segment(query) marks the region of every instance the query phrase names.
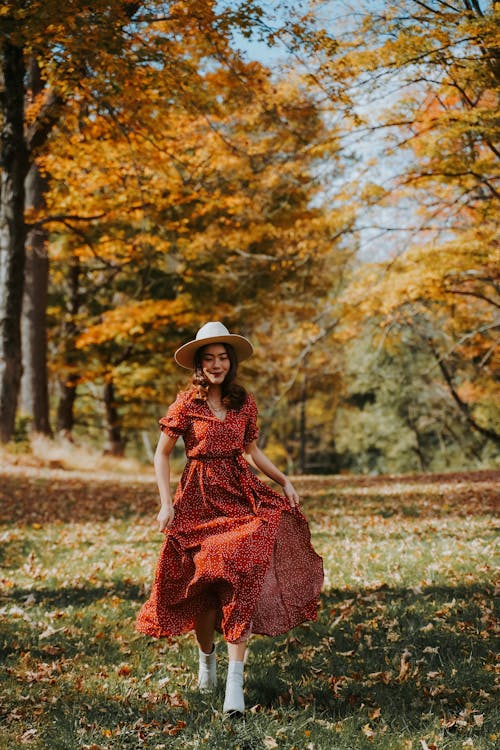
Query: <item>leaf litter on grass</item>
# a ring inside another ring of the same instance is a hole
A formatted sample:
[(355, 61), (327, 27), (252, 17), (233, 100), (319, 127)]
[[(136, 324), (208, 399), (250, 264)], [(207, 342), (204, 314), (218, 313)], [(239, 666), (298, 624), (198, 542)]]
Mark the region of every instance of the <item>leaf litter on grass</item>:
[(248, 711), (244, 722), (227, 722), (222, 715), (223, 684), (208, 701), (194, 690), (195, 652), (191, 636), (157, 642), (134, 633), (134, 617), (149, 588), (161, 540), (155, 530), (156, 490), (152, 483), (93, 478), (37, 476), (34, 470), (25, 476), (19, 472), (2, 476), (1, 646), (4, 665), (0, 685), (2, 720), (0, 747), (125, 749), (173, 747), (252, 748), (399, 748), (494, 748), (498, 735), (496, 642), (498, 617), (495, 583), (495, 555), (497, 551), (498, 473), (406, 478), (299, 478), (297, 482), (316, 548), (324, 557), (327, 579), (317, 623), (309, 623), (280, 638), (251, 638), (246, 683)]

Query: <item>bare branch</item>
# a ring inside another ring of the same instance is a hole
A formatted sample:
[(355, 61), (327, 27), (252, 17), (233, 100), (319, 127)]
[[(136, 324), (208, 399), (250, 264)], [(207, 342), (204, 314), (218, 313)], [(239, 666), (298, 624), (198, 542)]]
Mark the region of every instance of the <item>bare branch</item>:
[[(422, 7), (433, 14), (442, 15), (441, 11), (437, 9), (433, 8), (420, 0), (413, 0), (416, 4)], [(439, 0), (439, 4), (444, 6), (458, 13), (458, 9), (443, 0)]]
[(493, 430), (480, 425), (472, 415), (470, 407), (466, 402), (462, 400), (457, 391), (454, 384), (452, 375), (448, 368), (444, 359), (439, 354), (430, 338), (426, 337), (427, 344), (438, 365), (452, 397), (461, 412), (464, 416), (470, 426), (476, 431), (483, 435), (497, 444), (500, 444), (500, 435)]
[(446, 293), (455, 294), (465, 296), (469, 296), (484, 300), (485, 301), (497, 308), (500, 309), (500, 304), (496, 302), (492, 299), (485, 295), (478, 292), (468, 291), (457, 289), (446, 289)]

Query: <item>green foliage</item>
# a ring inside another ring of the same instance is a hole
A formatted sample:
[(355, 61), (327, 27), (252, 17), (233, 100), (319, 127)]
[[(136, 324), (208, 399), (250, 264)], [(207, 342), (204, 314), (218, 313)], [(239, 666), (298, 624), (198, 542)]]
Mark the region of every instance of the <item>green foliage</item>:
[(404, 335), (388, 344), (372, 326), (366, 326), (363, 336), (359, 336), (348, 348), (343, 399), (337, 411), (334, 430), (335, 448), (339, 455), (340, 466), (355, 473), (389, 473), (451, 470), (455, 467), (467, 465), (479, 468), (494, 464), (497, 456), (493, 444), (470, 429), (466, 419), (462, 416), (448, 390), (433, 356), (412, 328), (404, 328)]

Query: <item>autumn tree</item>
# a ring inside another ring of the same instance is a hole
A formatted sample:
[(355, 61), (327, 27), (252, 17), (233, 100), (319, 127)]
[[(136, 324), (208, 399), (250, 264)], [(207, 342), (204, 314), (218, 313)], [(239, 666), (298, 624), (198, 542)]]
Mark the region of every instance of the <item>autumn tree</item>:
[[(25, 241), (30, 230), (29, 278), (31, 287), (26, 295), (27, 303), (35, 305), (28, 310), (26, 342), (34, 344), (26, 359), (30, 371), (37, 374), (29, 380), (44, 387), (44, 319), (43, 308), (46, 290), (43, 286), (47, 278), (44, 228), (37, 219), (36, 210), (43, 205), (44, 176), (39, 174), (37, 159), (48, 149), (51, 132), (72, 101), (99, 100), (104, 111), (112, 106), (115, 82), (126, 77), (127, 71), (145, 60), (165, 60), (173, 80), (176, 72), (178, 87), (182, 87), (189, 76), (188, 66), (182, 65), (182, 52), (171, 34), (159, 33), (151, 45), (144, 44), (145, 30), (155, 25), (157, 29), (189, 19), (198, 32), (198, 39), (214, 36), (213, 47), (217, 47), (217, 38), (223, 41), (232, 27), (251, 23), (259, 11), (252, 3), (216, 10), (213, 2), (196, 3), (196, 9), (190, 2), (160, 2), (153, 0), (135, 3), (112, 0), (92, 4), (76, 2), (61, 9), (60, 3), (49, 2), (5, 3), (2, 9), (0, 23), (3, 83), (2, 112), (2, 210), (1, 216), (2, 310), (0, 389), (1, 440), (8, 440), (13, 430), (21, 372), (20, 316), (26, 254)], [(49, 429), (46, 405), (43, 413), (35, 415), (35, 423), (41, 429)], [(27, 224), (25, 217), (26, 197), (25, 180), (31, 169), (31, 177), (26, 186), (30, 194), (28, 203), (33, 209)], [(33, 398), (28, 387), (28, 399), (38, 406), (47, 402), (45, 398)], [(36, 321), (41, 329), (34, 336), (30, 321)]]
[[(26, 220), (26, 178), (32, 173), (27, 185), (30, 204), (35, 211), (42, 202), (42, 182), (37, 174), (36, 157), (46, 145), (54, 125), (83, 77), (95, 75), (98, 67), (95, 49), (106, 49), (107, 55), (118, 54), (123, 44), (123, 29), (134, 10), (131, 4), (111, 0), (89, 10), (88, 3), (74, 3), (62, 10), (60, 4), (50, 1), (43, 3), (5, 3), (0, 17), (3, 93), (1, 98), (2, 156), (2, 190), (0, 216), (1, 297), (2, 301), (0, 341), (0, 432), (2, 441), (9, 441), (13, 431), (22, 369), (20, 324), (26, 256), (26, 242), (29, 226)], [(34, 286), (48, 276), (35, 272), (30, 274), (34, 287), (28, 297), (36, 304), (44, 305), (44, 292)], [(35, 356), (32, 368), (34, 373), (33, 382), (44, 380), (43, 341), (41, 348), (42, 362)], [(36, 419), (40, 428), (49, 429), (45, 402), (45, 413)], [(40, 236), (34, 228), (31, 232), (31, 243), (34, 248)], [(37, 347), (41, 344), (35, 335), (27, 338)], [(88, 37), (94, 38), (95, 48), (88, 47)], [(38, 310), (32, 319), (44, 321)], [(40, 248), (33, 249), (35, 263)], [(43, 393), (37, 404), (46, 401)]]
[[(121, 105), (110, 117), (95, 110), (83, 118), (78, 103), (60, 131), (55, 149), (43, 164), (53, 177), (46, 221), (53, 233), (53, 265), (68, 263), (66, 237), (70, 236), (71, 257), (77, 258), (87, 292), (77, 345), (81, 353), (80, 381), (104, 383), (127, 410), (129, 423), (144, 416), (144, 400), (156, 401), (164, 389), (162, 379), (173, 374), (164, 358), (207, 317), (207, 311), (250, 333), (271, 316), (293, 317), (297, 326), (329, 288), (329, 280), (345, 263), (349, 252), (340, 250), (334, 237), (353, 216), (310, 204), (322, 185), (313, 175), (314, 164), (325, 158), (336, 158), (335, 134), (326, 128), (315, 105), (294, 81), (275, 82), (265, 68), (255, 63), (245, 64), (235, 55), (230, 69), (223, 65), (191, 71), (191, 85), (196, 80), (196, 102), (187, 101), (183, 90), (174, 97), (169, 71), (157, 66), (143, 67), (123, 82)], [(188, 58), (189, 42), (183, 42), (185, 65), (194, 64), (202, 45), (193, 43), (192, 58)], [(70, 372), (73, 366), (55, 355), (59, 370)], [(166, 110), (161, 104), (169, 94), (171, 103)], [(62, 343), (65, 339), (57, 333), (54, 339)]]
[[(364, 142), (371, 137), (372, 146), (365, 146), (371, 161), (363, 186), (358, 184), (358, 226), (364, 239), (369, 238), (376, 254), (381, 242), (387, 245), (377, 257), (389, 256), (389, 261), (362, 265), (344, 298), (352, 324), (352, 334), (363, 329), (363, 320), (371, 319), (386, 328), (385, 343), (404, 347), (410, 339), (430, 356), (460, 420), (464, 419), (477, 436), (498, 445), (498, 416), (495, 406), (495, 331), (498, 326), (499, 289), (498, 184), (499, 149), (498, 108), (500, 61), (498, 50), (499, 3), (468, 2), (444, 3), (404, 0), (360, 7), (335, 29), (324, 27), (314, 33), (310, 61), (325, 93), (342, 80), (353, 99), (346, 143)], [(372, 162), (379, 149), (379, 166)]]

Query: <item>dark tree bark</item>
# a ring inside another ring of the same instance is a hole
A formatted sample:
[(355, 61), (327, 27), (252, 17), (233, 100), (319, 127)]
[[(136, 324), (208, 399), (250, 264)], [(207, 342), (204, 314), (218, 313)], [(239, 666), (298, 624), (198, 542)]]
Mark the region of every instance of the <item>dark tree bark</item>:
[(1, 175), (0, 198), (0, 441), (7, 442), (13, 437), (22, 370), (21, 335), (21, 316), (24, 280), (26, 227), (24, 221), (25, 193), (25, 180), (29, 167), (28, 152), (24, 137), (24, 84), (25, 68), (22, 49), (4, 40), (1, 46), (1, 61), (4, 89), (0, 98), (1, 114), (1, 154), (0, 159)]
[[(23, 411), (32, 418), (32, 430), (49, 435), (52, 434), (49, 418), (46, 312), (48, 295), (49, 267), (46, 231), (40, 227), (35, 227), (28, 233), (26, 249), (26, 262), (22, 322), (22, 351), (23, 373), (21, 384), (21, 403)], [(33, 160), (28, 173), (25, 186), (26, 196), (26, 207), (38, 210), (45, 207), (46, 180), (41, 174), (37, 164)], [(43, 92), (44, 84), (37, 60), (32, 56), (28, 72), (28, 95), (33, 100)], [(44, 138), (48, 137), (46, 130)]]
[[(52, 434), (49, 418), (49, 399), (48, 392), (46, 312), (48, 294), (49, 264), (47, 249), (47, 236), (44, 230), (37, 228), (29, 232), (27, 241), (25, 279), (23, 305), (22, 329), (23, 375), (21, 386), (21, 401), (23, 410), (32, 417), (32, 430), (49, 435)], [(42, 177), (35, 162), (31, 166), (26, 182), (26, 205), (36, 209), (44, 206), (45, 181)]]
[(69, 314), (63, 326), (62, 337), (64, 341), (64, 359), (68, 374), (63, 378), (59, 378), (59, 399), (57, 413), (57, 431), (70, 439), (74, 424), (74, 406), (77, 395), (78, 374), (74, 371), (76, 352), (75, 348), (76, 328), (75, 320), (79, 311), (80, 303), (79, 281), (80, 277), (80, 267), (77, 257), (70, 263), (68, 278), (69, 285), (68, 296), (68, 310)]
[(116, 456), (123, 456), (124, 452), (124, 444), (121, 433), (120, 420), (116, 404), (113, 380), (111, 380), (105, 384), (104, 389), (105, 417), (106, 421), (107, 443), (105, 449), (105, 453)]
[(57, 412), (57, 430), (60, 434), (68, 439), (72, 440), (72, 433), (74, 425), (74, 406), (77, 394), (77, 378), (71, 374), (65, 381), (59, 381), (59, 398)]

